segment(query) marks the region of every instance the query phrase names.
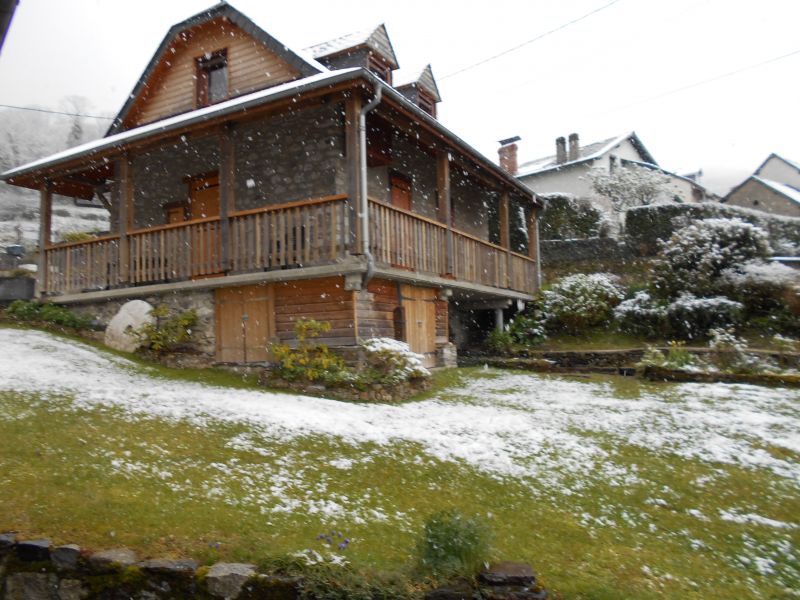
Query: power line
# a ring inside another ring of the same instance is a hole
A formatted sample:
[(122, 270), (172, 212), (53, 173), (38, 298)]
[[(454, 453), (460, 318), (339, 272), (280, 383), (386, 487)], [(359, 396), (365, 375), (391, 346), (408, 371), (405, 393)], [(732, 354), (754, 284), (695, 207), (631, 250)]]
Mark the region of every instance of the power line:
[(641, 104), (649, 102), (687, 90), (733, 76), (746, 71), (754, 69), (800, 54), (800, 48), (788, 53), (774, 57), (721, 74), (677, 88), (660, 93), (656, 95), (613, 108), (603, 112), (595, 113), (590, 116), (600, 116)]
[(0, 104), (0, 108), (5, 108), (17, 110), (23, 110), (37, 112), (60, 115), (78, 117), (108, 120), (113, 120), (113, 117), (90, 115), (49, 110), (38, 108), (17, 106), (2, 104)]
[(589, 17), (606, 9), (620, 1), (621, 0), (612, 0), (612, 1), (583, 15), (545, 32), (533, 38), (501, 52), (497, 54), (467, 66), (438, 78), (439, 81), (452, 77), (487, 63), (517, 50), (527, 45), (531, 44), (581, 21)]

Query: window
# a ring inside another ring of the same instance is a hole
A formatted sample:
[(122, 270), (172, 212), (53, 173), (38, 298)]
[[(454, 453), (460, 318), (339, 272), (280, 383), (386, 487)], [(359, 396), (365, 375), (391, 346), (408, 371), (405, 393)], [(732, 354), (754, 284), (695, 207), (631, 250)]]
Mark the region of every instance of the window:
[(418, 104), (421, 109), (431, 115), (431, 116), (436, 117), (436, 104), (434, 99), (432, 96), (420, 89), (418, 93)]
[(202, 107), (219, 102), (228, 98), (228, 83), (227, 52), (223, 49), (197, 59), (197, 106)]

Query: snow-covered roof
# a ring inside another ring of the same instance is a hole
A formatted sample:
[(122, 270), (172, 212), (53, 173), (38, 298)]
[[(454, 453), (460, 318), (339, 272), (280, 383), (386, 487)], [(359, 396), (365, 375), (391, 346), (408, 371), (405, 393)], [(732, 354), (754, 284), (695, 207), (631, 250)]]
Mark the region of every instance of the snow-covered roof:
[(781, 161), (800, 172), (800, 163), (790, 160), (786, 158), (775, 153), (771, 153), (765, 161), (758, 167), (754, 173), (757, 176), (761, 171), (767, 164), (771, 159), (776, 159)]
[(800, 190), (797, 189), (789, 185), (762, 178), (755, 175), (751, 177), (756, 181), (791, 200), (800, 205)]
[(437, 83), (433, 74), (431, 65), (429, 64), (420, 69), (404, 69), (396, 71), (393, 75), (394, 87), (399, 88), (416, 85), (426, 90), (432, 94), (436, 102), (440, 102), (441, 98)]
[(629, 164), (643, 168), (645, 168), (659, 172), (670, 177), (682, 180), (697, 188), (705, 189), (697, 180), (687, 176), (678, 174), (667, 170), (655, 164), (651, 163), (622, 158), (619, 162), (623, 165)]
[(626, 140), (630, 139), (644, 157), (649, 159), (648, 164), (658, 165), (640, 141), (635, 132), (629, 132), (622, 135), (580, 146), (578, 159), (559, 163), (555, 154), (519, 164), (518, 177), (522, 177), (540, 173), (596, 159), (606, 154)]
[(0, 174), (0, 179), (7, 180), (16, 176), (70, 159), (92, 155), (104, 150), (145, 138), (154, 133), (173, 130), (210, 119), (246, 109), (283, 96), (292, 96), (307, 88), (313, 88), (337, 81), (361, 69), (351, 68), (334, 71), (329, 71), (248, 94), (209, 106), (171, 117), (86, 143), (20, 166)]
[(384, 24), (380, 24), (375, 27), (354, 32), (311, 46), (305, 49), (308, 53), (316, 59), (334, 55), (349, 49), (358, 47), (365, 46), (377, 52), (391, 63), (394, 68), (398, 67), (397, 59), (390, 41)]

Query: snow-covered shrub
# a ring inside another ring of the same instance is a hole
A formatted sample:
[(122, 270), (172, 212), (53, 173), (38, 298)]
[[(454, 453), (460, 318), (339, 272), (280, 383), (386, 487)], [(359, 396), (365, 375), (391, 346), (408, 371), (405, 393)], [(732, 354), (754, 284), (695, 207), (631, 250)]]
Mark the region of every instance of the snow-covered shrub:
[(667, 306), (667, 316), (670, 327), (673, 332), (685, 339), (692, 339), (703, 336), (711, 329), (720, 327), (726, 328), (741, 322), (743, 307), (741, 303), (720, 296), (700, 298), (686, 292)]
[(800, 285), (800, 271), (791, 268), (776, 262), (767, 262), (759, 260), (748, 262), (723, 272), (721, 277), (720, 286), (726, 295), (743, 303), (747, 310), (748, 314), (762, 314), (781, 308), (785, 303), (786, 297), (796, 285)]
[(657, 366), (670, 369), (689, 370), (693, 371), (698, 369), (699, 361), (685, 347), (685, 342), (681, 341), (670, 341), (666, 353), (654, 347), (648, 347), (645, 352), (642, 359), (639, 364), (643, 366)]
[(665, 306), (657, 303), (647, 291), (639, 291), (634, 297), (620, 303), (614, 310), (614, 318), (619, 328), (624, 332), (634, 335), (646, 337), (657, 337), (666, 333), (667, 323), (667, 311)]
[(625, 294), (619, 284), (616, 276), (604, 273), (576, 274), (563, 278), (542, 294), (541, 308), (549, 330), (564, 330), (575, 333), (588, 328), (608, 323), (611, 319), (613, 308), (623, 300)]
[(775, 347), (781, 352), (786, 352), (793, 353), (800, 352), (800, 340), (779, 334), (773, 335), (772, 341)]
[(746, 341), (736, 336), (733, 329), (714, 328), (710, 332), (709, 349), (711, 350), (709, 357), (713, 365), (721, 371), (738, 372), (758, 372), (775, 368), (769, 362), (747, 353), (748, 345)]
[(529, 346), (535, 345), (541, 343), (547, 338), (546, 329), (546, 320), (540, 311), (536, 310), (532, 310), (524, 313), (519, 313), (512, 318), (508, 325), (508, 330), (514, 340), (518, 343)]
[(739, 219), (706, 219), (691, 224), (677, 231), (664, 243), (654, 264), (655, 273), (654, 284), (659, 292), (668, 297), (674, 297), (685, 291), (699, 296), (717, 293), (723, 273), (739, 270), (744, 264), (756, 259), (766, 258), (771, 252), (765, 231)]
[(415, 379), (430, 377), (430, 372), (422, 364), (423, 357), (419, 354), (413, 352), (407, 343), (389, 338), (371, 338), (360, 344), (365, 354), (366, 367), (363, 375), (372, 383), (381, 383), (392, 384)]

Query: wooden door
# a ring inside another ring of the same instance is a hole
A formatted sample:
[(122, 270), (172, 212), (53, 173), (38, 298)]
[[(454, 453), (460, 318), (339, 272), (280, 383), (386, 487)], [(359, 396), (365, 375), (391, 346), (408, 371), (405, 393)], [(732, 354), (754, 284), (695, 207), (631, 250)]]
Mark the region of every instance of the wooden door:
[[(221, 252), (220, 226), (219, 220), (195, 225), (191, 229), (190, 237), (192, 246), (192, 277), (212, 276), (222, 273), (222, 267), (219, 263)], [(218, 217), (220, 213), (220, 204), (219, 181), (218, 175), (213, 175), (195, 178), (190, 181), (189, 221)]]
[(401, 289), (402, 303), (404, 309), (405, 327), (405, 337), (412, 351), (419, 353), (424, 357), (423, 364), (427, 367), (436, 365), (436, 305), (437, 291), (432, 288), (425, 288), (403, 285)]
[(391, 198), (391, 204), (396, 207), (410, 211), (412, 207), (412, 190), (411, 181), (406, 177), (396, 174), (392, 174), (390, 178)]
[(215, 293), (216, 301), (216, 332), (217, 360), (221, 362), (242, 364), (246, 363), (265, 362), (270, 360), (269, 346), (275, 335), (274, 289), (270, 284), (257, 285), (217, 289)]

